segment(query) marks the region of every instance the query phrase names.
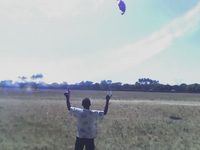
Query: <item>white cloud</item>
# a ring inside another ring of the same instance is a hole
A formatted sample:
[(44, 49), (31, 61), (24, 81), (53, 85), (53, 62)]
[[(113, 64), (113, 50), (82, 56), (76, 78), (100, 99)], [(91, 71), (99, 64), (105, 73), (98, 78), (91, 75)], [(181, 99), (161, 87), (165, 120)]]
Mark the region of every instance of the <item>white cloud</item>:
[(198, 26), (200, 22), (200, 3), (198, 3), (195, 7), (182, 16), (176, 19), (160, 29), (159, 31), (153, 33), (149, 36), (136, 42), (130, 44), (126, 46), (122, 47), (118, 49), (110, 50), (107, 52), (105, 57), (100, 61), (105, 63), (99, 65), (107, 66), (108, 67), (104, 68), (107, 73), (111, 73), (120, 72), (129, 68), (133, 68), (136, 65), (140, 63), (170, 47), (177, 39), (195, 30)]
[(88, 14), (97, 12), (104, 7), (106, 0), (77, 0), (16, 0), (0, 0), (0, 18), (3, 19), (7, 19), (24, 21), (31, 20), (36, 19), (34, 20), (45, 19), (66, 19), (66, 17), (71, 17), (79, 15)]
[(4, 73), (0, 74), (0, 79), (4, 80), (5, 79), (10, 79), (17, 80), (18, 75), (19, 76), (24, 76), (29, 77), (33, 74), (37, 73), (41, 73), (44, 74), (44, 79), (48, 82), (57, 82), (68, 81), (75, 82), (79, 81), (80, 75), (82, 75), (82, 79), (86, 79), (89, 75), (85, 75), (85, 66), (84, 61), (78, 58), (68, 58), (64, 60), (62, 60), (48, 61), (34, 58), (30, 58), (26, 57), (26, 58), (22, 57), (18, 57), (16, 58), (12, 56), (4, 56), (4, 57), (0, 59), (0, 68), (3, 68), (3, 72)]
[[(176, 19), (160, 29), (159, 31), (153, 33), (147, 37), (138, 41), (117, 49), (109, 50), (98, 54), (92, 54), (86, 58), (80, 55), (76, 57), (71, 57), (55, 62), (45, 62), (38, 60), (26, 58), (12, 58), (8, 59), (1, 56), (1, 60), (0, 67), (4, 69), (4, 74), (0, 74), (1, 79), (11, 78), (12, 79), (20, 75), (30, 76), (32, 74), (40, 72), (44, 74), (48, 81), (65, 81), (76, 82), (82, 80), (100, 80), (104, 78), (110, 77), (116, 73), (132, 68), (138, 64), (159, 53), (170, 47), (177, 39), (191, 32), (197, 28), (200, 22), (200, 3), (193, 8), (184, 15)], [(0, 0), (0, 17), (8, 15), (12, 18), (12, 17), (24, 19), (37, 17), (37, 15), (49, 18), (60, 18), (64, 17), (68, 15), (72, 15), (81, 13), (85, 11), (90, 11), (88, 4), (93, 0), (84, 0), (86, 1), (78, 0), (70, 1), (59, 0), (55, 1), (51, 0), (33, 0), (35, 1), (27, 0), (26, 1), (20, 0), (16, 1), (12, 0), (7, 0), (3, 2)], [(91, 3), (93, 9), (104, 5), (105, 0), (99, 0)]]

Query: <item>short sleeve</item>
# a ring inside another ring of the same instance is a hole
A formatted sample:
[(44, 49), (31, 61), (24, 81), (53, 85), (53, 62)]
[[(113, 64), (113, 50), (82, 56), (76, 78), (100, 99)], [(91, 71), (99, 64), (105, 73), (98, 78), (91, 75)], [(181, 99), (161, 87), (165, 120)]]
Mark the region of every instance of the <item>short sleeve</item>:
[(82, 111), (82, 109), (81, 108), (71, 107), (70, 108), (70, 112), (73, 116), (78, 117), (79, 115)]
[(93, 110), (94, 115), (96, 119), (102, 120), (104, 116), (104, 112), (102, 111)]

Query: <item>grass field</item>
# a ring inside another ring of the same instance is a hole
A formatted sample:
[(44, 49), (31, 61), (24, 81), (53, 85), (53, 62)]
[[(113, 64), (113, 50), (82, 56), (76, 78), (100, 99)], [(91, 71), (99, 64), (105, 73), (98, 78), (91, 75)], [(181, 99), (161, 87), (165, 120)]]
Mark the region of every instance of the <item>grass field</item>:
[[(98, 136), (95, 142), (96, 144), (96, 150), (200, 150), (200, 94), (152, 93), (128, 92), (113, 92), (113, 98), (111, 101), (108, 114), (98, 125)], [(23, 90), (14, 90), (0, 89), (0, 150), (73, 150), (76, 134), (75, 119), (70, 115), (66, 109), (65, 100), (63, 94), (64, 91), (54, 90), (31, 91)], [(105, 100), (104, 100), (106, 92), (88, 91), (72, 91), (71, 102), (73, 106), (80, 106), (82, 98), (89, 97), (92, 99), (92, 109), (103, 109)]]

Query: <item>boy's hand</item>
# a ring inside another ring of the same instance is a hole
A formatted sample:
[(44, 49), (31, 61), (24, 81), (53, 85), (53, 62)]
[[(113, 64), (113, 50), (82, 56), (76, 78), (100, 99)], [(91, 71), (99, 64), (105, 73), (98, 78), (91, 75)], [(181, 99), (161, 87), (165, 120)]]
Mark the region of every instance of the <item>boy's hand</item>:
[(69, 89), (63, 94), (67, 97), (66, 98), (67, 109), (70, 111), (71, 106), (70, 101), (70, 90)]
[(70, 95), (70, 90), (69, 89), (63, 94), (67, 97), (71, 96)]
[(107, 102), (108, 101), (111, 99), (112, 95), (107, 95), (106, 98)]

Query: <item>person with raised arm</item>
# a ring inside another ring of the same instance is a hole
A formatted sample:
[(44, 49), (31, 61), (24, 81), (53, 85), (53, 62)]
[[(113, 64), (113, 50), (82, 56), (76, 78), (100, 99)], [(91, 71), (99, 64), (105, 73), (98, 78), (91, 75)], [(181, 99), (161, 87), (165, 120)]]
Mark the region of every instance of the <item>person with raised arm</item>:
[(104, 109), (104, 111), (94, 110), (90, 110), (91, 102), (89, 98), (85, 98), (82, 100), (82, 104), (83, 108), (71, 107), (70, 100), (70, 91), (68, 88), (68, 91), (64, 93), (64, 94), (66, 98), (66, 102), (67, 108), (72, 115), (77, 119), (77, 133), (75, 145), (75, 150), (83, 150), (85, 146), (86, 150), (94, 150), (95, 148), (94, 139), (96, 138), (97, 132), (97, 120), (99, 119), (103, 119), (104, 115), (106, 115), (108, 111), (109, 101), (111, 99), (112, 95), (106, 95), (106, 101)]

